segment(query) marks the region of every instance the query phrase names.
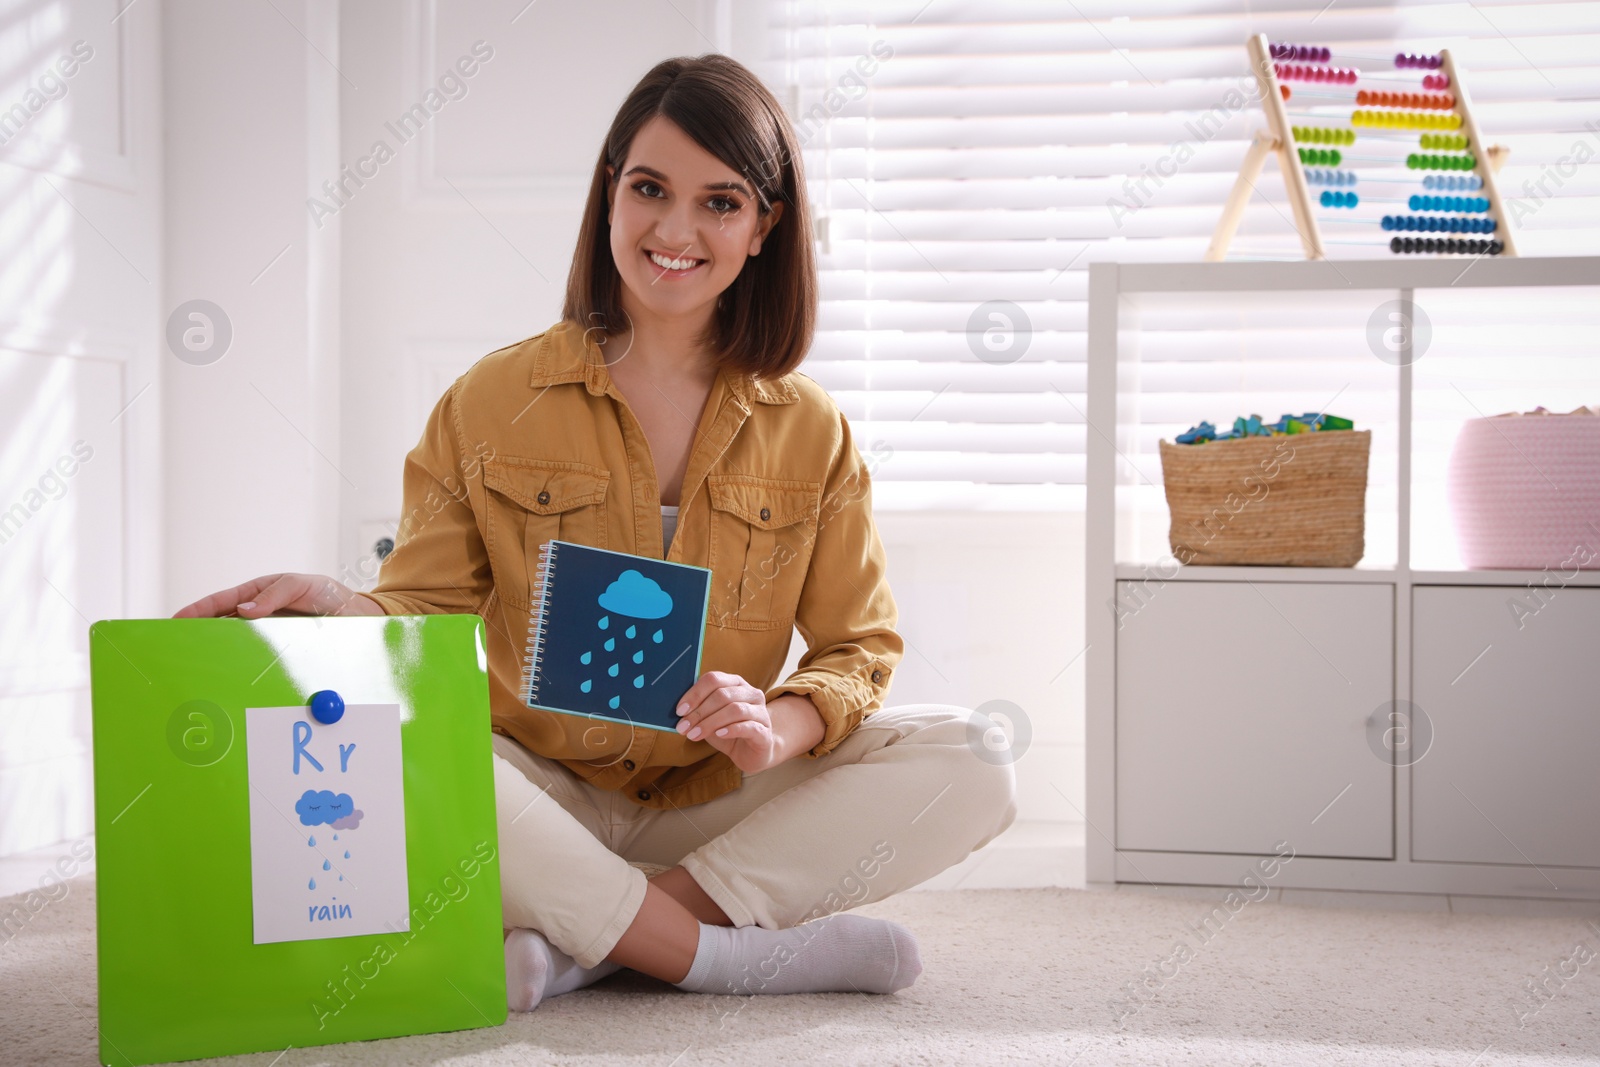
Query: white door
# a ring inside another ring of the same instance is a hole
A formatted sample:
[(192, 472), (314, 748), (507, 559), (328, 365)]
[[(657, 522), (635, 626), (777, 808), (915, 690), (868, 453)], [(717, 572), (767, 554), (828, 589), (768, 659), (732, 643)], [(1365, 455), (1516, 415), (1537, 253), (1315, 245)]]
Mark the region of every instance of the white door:
[(341, 204), (326, 196), (342, 227), (344, 473), (343, 581), (361, 588), (369, 584), (380, 562), (370, 546), (399, 517), (402, 460), (419, 436), (428, 413), (456, 377), (486, 353), (542, 331), (558, 320), (587, 183), (611, 119), (632, 85), (661, 58), (730, 49), (732, 16), (713, 1), (639, 4), (614, 0), (557, 4), (470, 0), (346, 0), (341, 15), (341, 70), (360, 91), (343, 90), (340, 158), (361, 183), (346, 182)]
[(25, 0), (7, 5), (0, 23), (0, 605), (0, 856), (87, 834), (92, 824), (87, 632), (92, 620), (154, 613), (159, 595), (159, 463), (160, 391), (156, 384), (161, 310), (159, 5), (143, 4), (121, 13), (117, 0)]

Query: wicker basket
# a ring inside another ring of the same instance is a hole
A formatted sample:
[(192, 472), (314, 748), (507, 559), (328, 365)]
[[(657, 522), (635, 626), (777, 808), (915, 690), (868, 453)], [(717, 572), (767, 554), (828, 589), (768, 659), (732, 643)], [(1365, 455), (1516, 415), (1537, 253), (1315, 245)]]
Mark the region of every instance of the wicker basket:
[(1165, 490), (1171, 518), (1170, 543), (1174, 556), (1185, 565), (1232, 564), (1353, 567), (1364, 554), (1364, 510), (1371, 431), (1326, 431), (1285, 436), (1241, 438), (1190, 446), (1159, 442)]

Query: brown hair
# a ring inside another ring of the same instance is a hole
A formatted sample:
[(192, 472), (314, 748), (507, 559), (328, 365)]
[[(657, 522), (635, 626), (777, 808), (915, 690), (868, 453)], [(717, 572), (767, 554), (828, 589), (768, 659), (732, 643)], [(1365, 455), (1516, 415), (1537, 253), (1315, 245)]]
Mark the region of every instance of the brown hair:
[(810, 217), (798, 147), (790, 123), (774, 96), (749, 69), (723, 54), (666, 59), (648, 72), (632, 90), (614, 118), (593, 173), (568, 282), (562, 315), (567, 320), (614, 335), (626, 326), (620, 298), (622, 282), (611, 253), (607, 189), (607, 166), (619, 177), (637, 130), (657, 114), (668, 118), (699, 145), (745, 177), (754, 188), (761, 215), (769, 214), (775, 201), (786, 204), (784, 214), (718, 301), (707, 341), (723, 367), (764, 378), (781, 376), (799, 366), (808, 351), (815, 327), (817, 287)]

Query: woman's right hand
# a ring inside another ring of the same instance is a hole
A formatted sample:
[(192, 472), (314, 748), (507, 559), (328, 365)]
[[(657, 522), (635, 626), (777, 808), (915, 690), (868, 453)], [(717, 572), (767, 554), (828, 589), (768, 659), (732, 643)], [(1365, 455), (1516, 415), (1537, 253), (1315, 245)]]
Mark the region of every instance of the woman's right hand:
[(214, 593), (180, 609), (172, 618), (205, 618), (232, 615), (248, 619), (264, 618), (275, 613), (310, 615), (334, 615), (353, 616), (386, 614), (376, 602), (326, 575), (295, 573), (281, 573), (259, 577), (238, 586)]

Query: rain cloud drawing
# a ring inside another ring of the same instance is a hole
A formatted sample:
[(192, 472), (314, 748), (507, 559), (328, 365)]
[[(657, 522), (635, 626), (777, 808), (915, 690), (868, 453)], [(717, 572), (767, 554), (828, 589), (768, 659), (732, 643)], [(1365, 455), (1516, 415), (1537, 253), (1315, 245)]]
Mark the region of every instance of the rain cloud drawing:
[(296, 801), (295, 809), (303, 825), (310, 826), (333, 823), (351, 817), (354, 810), (352, 798), (346, 793), (336, 794), (328, 790), (308, 790)]
[(635, 570), (630, 569), (622, 572), (599, 598), (599, 605), (609, 612), (641, 619), (661, 619), (671, 613), (673, 603), (671, 596), (654, 581)]
[[(647, 641), (639, 636), (639, 628), (629, 622), (621, 635), (612, 635), (605, 638), (600, 649), (589, 649), (579, 657), (579, 664), (588, 669), (579, 689), (587, 694), (594, 689), (594, 668), (603, 666), (605, 677), (618, 679), (623, 689), (643, 689), (646, 683), (643, 671), (646, 649), (650, 643), (659, 645), (663, 639), (663, 631), (657, 628)], [(673, 599), (658, 583), (636, 570), (623, 570), (598, 598), (598, 604), (604, 612), (597, 624), (599, 631), (609, 631), (611, 624), (610, 614), (641, 620), (665, 619), (673, 610)], [(614, 711), (621, 706), (622, 694), (615, 694), (606, 702)]]

